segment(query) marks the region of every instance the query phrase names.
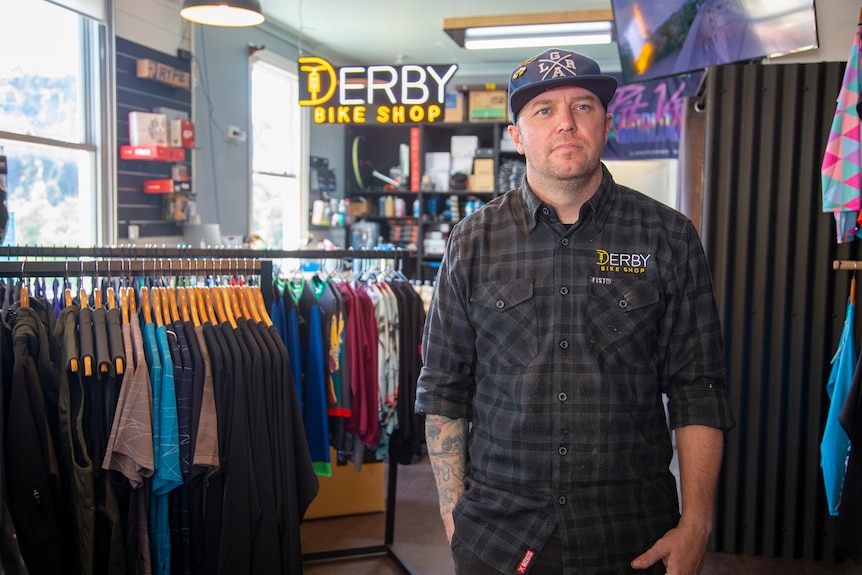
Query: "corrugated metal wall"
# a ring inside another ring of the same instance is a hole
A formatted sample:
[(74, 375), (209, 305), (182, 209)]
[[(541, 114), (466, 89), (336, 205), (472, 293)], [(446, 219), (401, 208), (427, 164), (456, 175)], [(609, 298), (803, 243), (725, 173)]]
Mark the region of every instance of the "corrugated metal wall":
[(862, 240), (837, 247), (832, 216), (821, 212), (820, 167), (844, 67), (841, 63), (808, 64), (725, 66), (708, 70), (705, 99), (706, 112), (702, 236), (712, 268), (724, 326), (730, 389), (738, 424), (728, 436), (724, 469), (720, 485), (713, 548), (719, 551), (831, 561), (835, 524), (828, 515), (818, 452), (829, 401), (825, 390), (830, 364), (842, 326), (851, 273), (831, 270), (833, 259), (862, 259)]

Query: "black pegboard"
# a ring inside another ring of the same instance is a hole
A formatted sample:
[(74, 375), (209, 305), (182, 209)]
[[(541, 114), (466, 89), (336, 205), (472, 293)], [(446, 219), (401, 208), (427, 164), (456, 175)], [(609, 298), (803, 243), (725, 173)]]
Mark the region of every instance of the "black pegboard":
[[(189, 73), (192, 69), (190, 60), (169, 55), (121, 38), (116, 38), (117, 169), (118, 223), (118, 238), (128, 238), (128, 225), (138, 225), (140, 237), (182, 236), (182, 228), (177, 223), (163, 219), (163, 197), (159, 194), (144, 194), (143, 181), (170, 178), (172, 162), (129, 160), (120, 159), (120, 146), (130, 145), (128, 114), (133, 111), (151, 112), (155, 107), (167, 107), (185, 112), (192, 116), (192, 95), (190, 89), (173, 87), (148, 79), (138, 78), (136, 72), (138, 59), (150, 59)], [(191, 149), (186, 148), (186, 164), (191, 174)]]

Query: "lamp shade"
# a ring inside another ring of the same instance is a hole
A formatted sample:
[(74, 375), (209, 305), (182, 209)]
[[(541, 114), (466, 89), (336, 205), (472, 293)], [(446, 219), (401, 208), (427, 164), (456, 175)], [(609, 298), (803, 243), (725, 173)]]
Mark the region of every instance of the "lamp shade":
[(197, 23), (207, 25), (233, 27), (255, 26), (263, 22), (264, 18), (259, 0), (184, 0), (180, 15), (185, 19)]

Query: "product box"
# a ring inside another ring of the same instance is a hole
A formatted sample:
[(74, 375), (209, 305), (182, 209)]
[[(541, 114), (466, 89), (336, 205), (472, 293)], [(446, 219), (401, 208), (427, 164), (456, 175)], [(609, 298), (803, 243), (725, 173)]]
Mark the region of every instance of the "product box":
[(459, 91), (457, 92), (449, 92), (445, 94), (444, 122), (449, 123), (459, 123), (465, 121), (465, 97), (464, 92)]
[(160, 179), (158, 180), (146, 180), (143, 184), (143, 192), (149, 194), (159, 194), (174, 193), (174, 181), (170, 179)]
[(507, 92), (504, 90), (470, 90), (468, 98), (468, 121), (508, 121), (508, 109)]
[(476, 158), (473, 163), (473, 172), (470, 179), (470, 187), (471, 191), (480, 192), (493, 192), (495, 184), (494, 163), (494, 159), (490, 158)]
[(176, 221), (178, 222), (188, 220), (189, 200), (184, 194), (171, 193), (164, 196), (163, 205), (163, 219)]
[(176, 162), (181, 162), (185, 161), (186, 157), (184, 148), (173, 148), (165, 146), (120, 146), (120, 159), (127, 160), (169, 161)]
[(129, 128), (129, 137), (130, 145), (135, 146), (168, 146), (168, 133), (167, 118), (165, 115), (148, 112), (133, 111), (128, 114)]
[(174, 147), (182, 147), (193, 148), (195, 145), (195, 132), (193, 123), (187, 120), (177, 119), (169, 120), (169, 146)]

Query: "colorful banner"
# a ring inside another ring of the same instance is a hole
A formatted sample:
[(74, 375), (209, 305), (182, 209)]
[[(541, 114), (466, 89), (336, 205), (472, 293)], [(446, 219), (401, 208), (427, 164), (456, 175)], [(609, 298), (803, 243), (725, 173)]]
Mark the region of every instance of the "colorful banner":
[(678, 157), (681, 126), (684, 107), (684, 97), (695, 95), (703, 73), (697, 73), (623, 86), (621, 75), (613, 74), (621, 84), (607, 110), (614, 115), (608, 142), (602, 159), (613, 160), (673, 159)]

